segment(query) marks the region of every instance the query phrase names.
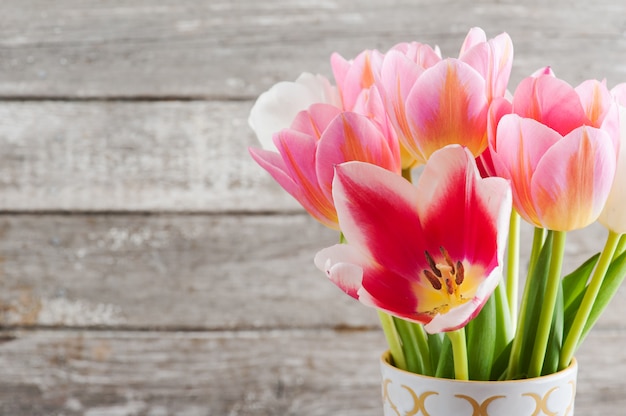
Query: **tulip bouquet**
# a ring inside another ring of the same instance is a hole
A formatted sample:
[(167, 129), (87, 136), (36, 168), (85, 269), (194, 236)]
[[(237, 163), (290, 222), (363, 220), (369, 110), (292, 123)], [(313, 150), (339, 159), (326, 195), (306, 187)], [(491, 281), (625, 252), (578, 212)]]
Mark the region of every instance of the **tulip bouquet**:
[[(609, 90), (604, 81), (588, 80), (573, 88), (546, 67), (519, 82), (512, 95), (507, 88), (513, 60), (513, 44), (506, 32), (490, 40), (481, 28), (470, 29), (457, 58), (442, 58), (439, 48), (416, 42), (397, 44), (385, 53), (367, 49), (350, 61), (334, 53), (330, 59), (336, 86), (323, 76), (304, 73), (294, 82), (280, 82), (259, 97), (252, 109), (249, 120), (263, 147), (250, 149), (251, 156), (320, 223), (339, 232), (339, 244), (320, 250), (314, 258), (315, 265), (346, 294), (378, 310), (394, 366), (411, 372), (445, 378), (491, 380), (530, 378), (555, 372), (568, 366), (575, 352), (614, 294), (626, 275), (626, 150), (626, 83)], [(603, 249), (566, 276), (562, 276), (567, 231), (586, 227), (597, 220), (609, 230)], [(535, 227), (525, 280), (520, 279), (520, 219)]]

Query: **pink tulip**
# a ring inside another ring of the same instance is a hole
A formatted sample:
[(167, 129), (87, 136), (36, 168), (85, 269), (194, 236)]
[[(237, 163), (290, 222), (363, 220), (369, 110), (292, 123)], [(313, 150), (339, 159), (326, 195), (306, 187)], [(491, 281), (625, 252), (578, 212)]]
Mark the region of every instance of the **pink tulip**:
[(461, 49), (459, 56), (460, 60), (467, 63), (479, 72), (486, 82), (487, 92), (487, 98), (490, 102), (494, 99), (505, 95), (512, 67), (513, 57), (513, 46), (512, 41), (507, 33), (503, 33), (488, 41), (484, 31), (479, 28), (472, 28), (466, 37)]
[(381, 132), (377, 125), (365, 116), (350, 112), (343, 112), (336, 107), (326, 104), (315, 104), (307, 111), (300, 112), (289, 129), (285, 129), (274, 135), (274, 143), (279, 153), (266, 150), (250, 148), (251, 157), (262, 167), (316, 219), (330, 228), (338, 229), (337, 216), (333, 202), (331, 186), (336, 164), (354, 160), (372, 163), (397, 174), (400, 174), (400, 162), (399, 147), (395, 136), (387, 136)]
[(405, 102), (406, 117), (411, 136), (402, 143), (419, 163), (425, 163), (433, 152), (449, 144), (460, 144), (466, 147), (477, 157), (487, 146), (487, 112), (489, 103), (486, 96), (485, 81), (476, 70), (461, 61), (449, 58), (424, 71), (414, 84)]
[(513, 55), (512, 42), (506, 33), (488, 41), (482, 29), (475, 28), (468, 33), (458, 60), (452, 59), (443, 60), (427, 45), (412, 46), (410, 55), (402, 52), (401, 48), (388, 52), (383, 59), (380, 78), (376, 83), (386, 100), (387, 111), (403, 148), (416, 163), (423, 164), (434, 151), (446, 145), (458, 143), (468, 147), (476, 157), (487, 147), (486, 120), (487, 108), (492, 100), (504, 95), (510, 74)]
[(514, 205), (521, 216), (535, 226), (561, 231), (568, 231), (585, 227), (597, 219), (604, 205), (615, 174), (616, 160), (616, 150), (612, 139), (606, 131), (588, 126), (583, 126), (573, 130), (565, 136), (533, 119), (520, 117), (516, 113), (503, 116), (498, 126), (495, 151), (491, 153), (498, 176), (511, 180)]
[(441, 58), (438, 52), (427, 45), (413, 42), (409, 44), (400, 44), (385, 54), (380, 73), (377, 79), (377, 87), (383, 94), (388, 117), (395, 130), (401, 145), (403, 168), (408, 168), (416, 163), (416, 156), (407, 147), (407, 143), (412, 143), (412, 134), (407, 117), (406, 100), (414, 84), (424, 71), (440, 62)]
[(618, 115), (616, 106), (604, 84), (597, 81), (586, 81), (576, 88), (555, 77), (551, 71), (543, 70), (521, 81), (516, 90), (511, 105), (502, 101), (494, 102), (490, 110), (490, 124), (497, 125), (497, 130), (490, 129), (489, 147), (492, 169), (497, 175), (511, 180), (514, 206), (524, 219), (537, 226), (559, 231), (567, 231), (584, 227), (597, 220), (607, 198), (615, 173), (618, 144)]
[[(382, 63), (384, 56), (381, 52), (374, 50), (365, 50), (352, 60), (347, 60), (335, 52), (331, 57), (331, 64), (344, 109), (366, 115), (377, 123), (381, 129), (396, 136), (399, 132), (391, 122), (385, 106), (384, 98), (376, 82), (381, 76)], [(394, 52), (406, 56), (410, 56), (414, 59), (420, 59), (417, 44), (403, 44), (395, 45), (388, 53)], [(406, 168), (414, 164), (414, 158), (401, 148), (402, 167)], [(433, 50), (434, 59), (440, 59)]]
[(338, 165), (333, 183), (333, 193), (340, 226), (348, 242), (324, 249), (315, 256), (315, 264), (342, 290), (363, 303), (402, 318), (425, 324), (425, 329), (431, 333), (454, 330), (463, 326), (478, 313), (500, 280), (502, 261), (508, 229), (511, 199), (508, 183), (501, 178), (480, 178), (471, 151), (453, 144), (432, 154), (416, 186), (399, 176), (369, 164), (354, 162)]
[(338, 89), (341, 96), (344, 109), (351, 111), (353, 110), (360, 96), (374, 85), (375, 75), (379, 70), (383, 56), (381, 52), (374, 50), (365, 50), (358, 55), (354, 60), (347, 60), (337, 53), (334, 53), (331, 57), (331, 65)]

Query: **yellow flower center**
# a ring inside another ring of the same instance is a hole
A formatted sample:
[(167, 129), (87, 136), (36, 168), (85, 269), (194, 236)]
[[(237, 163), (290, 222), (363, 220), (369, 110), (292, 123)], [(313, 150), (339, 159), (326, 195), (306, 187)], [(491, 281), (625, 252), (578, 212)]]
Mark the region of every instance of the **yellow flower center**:
[(422, 272), (435, 291), (440, 295), (436, 297), (444, 301), (432, 309), (431, 313), (434, 315), (438, 313), (444, 313), (448, 311), (451, 306), (456, 306), (467, 302), (469, 299), (464, 298), (460, 289), (465, 277), (465, 272), (464, 267), (461, 261), (453, 262), (448, 252), (444, 247), (440, 247), (440, 251), (444, 262), (437, 263), (428, 251), (425, 251), (425, 255), (431, 269), (426, 269)]

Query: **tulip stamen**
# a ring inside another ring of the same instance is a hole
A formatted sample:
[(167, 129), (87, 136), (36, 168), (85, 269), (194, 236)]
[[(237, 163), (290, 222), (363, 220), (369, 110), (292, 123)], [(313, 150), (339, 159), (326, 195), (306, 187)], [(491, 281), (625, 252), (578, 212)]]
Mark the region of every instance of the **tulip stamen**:
[(438, 267), (436, 263), (428, 251), (425, 251), (425, 256), (428, 262), (431, 269), (437, 277), (441, 278), (442, 274)]
[(425, 268), (424, 273), (424, 274), (427, 279), (435, 290), (441, 290), (442, 286), (442, 284), (439, 278), (431, 271)]
[[(454, 262), (445, 248), (441, 245), (440, 252), (444, 261), (443, 263), (437, 263), (433, 258), (428, 251), (425, 251), (425, 256), (430, 267), (430, 269), (424, 269), (423, 271), (424, 275), (434, 289), (438, 291), (443, 289), (445, 285), (445, 290), (448, 295), (455, 295), (458, 291), (458, 287), (464, 282), (464, 267), (461, 261)], [(457, 297), (462, 298), (460, 294)]]
[(451, 274), (455, 275), (455, 269), (453, 261), (451, 259), (449, 254), (446, 249), (442, 246), (440, 247), (440, 251), (446, 262), (451, 269)]
[(464, 267), (461, 261), (457, 261), (456, 268), (456, 270), (455, 281), (457, 285), (461, 285), (463, 283), (464, 279)]

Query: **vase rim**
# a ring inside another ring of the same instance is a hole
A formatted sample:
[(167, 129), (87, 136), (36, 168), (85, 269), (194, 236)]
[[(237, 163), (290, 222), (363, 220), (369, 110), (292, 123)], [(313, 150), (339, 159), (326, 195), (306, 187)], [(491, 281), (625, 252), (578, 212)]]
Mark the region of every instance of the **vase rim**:
[(537, 377), (512, 380), (466, 380), (450, 379), (425, 375), (410, 372), (396, 367), (390, 363), (391, 354), (389, 350), (386, 350), (381, 356), (381, 363), (392, 370), (412, 376), (416, 376), (429, 379), (438, 380), (448, 380), (452, 382), (465, 383), (485, 383), (489, 384), (502, 383), (521, 383), (535, 381), (546, 381), (552, 378), (558, 377), (570, 372), (577, 372), (577, 361), (575, 357), (573, 357), (569, 365), (564, 369), (557, 372)]

